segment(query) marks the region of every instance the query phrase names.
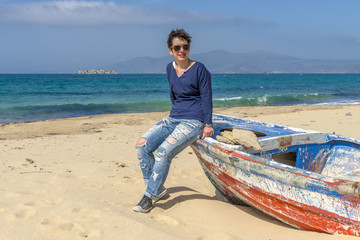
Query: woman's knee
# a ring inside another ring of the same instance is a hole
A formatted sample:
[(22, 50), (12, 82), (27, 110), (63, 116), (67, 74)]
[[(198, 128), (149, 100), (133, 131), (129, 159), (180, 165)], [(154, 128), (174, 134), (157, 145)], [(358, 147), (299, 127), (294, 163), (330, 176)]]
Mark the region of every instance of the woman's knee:
[(143, 138), (139, 138), (137, 142), (136, 143), (135, 148), (137, 152), (138, 158), (141, 159), (142, 159), (144, 155), (146, 155), (148, 151), (147, 150), (146, 146), (147, 140)]
[(136, 143), (135, 148), (137, 152), (138, 159), (140, 160), (140, 167), (143, 168), (146, 166), (144, 165), (143, 167), (142, 161), (145, 155), (146, 157), (147, 153), (146, 144), (147, 140), (143, 138), (139, 138), (137, 142)]
[(136, 141), (136, 146), (139, 147), (141, 147), (145, 145), (147, 141), (147, 140), (143, 138), (139, 138), (137, 142)]

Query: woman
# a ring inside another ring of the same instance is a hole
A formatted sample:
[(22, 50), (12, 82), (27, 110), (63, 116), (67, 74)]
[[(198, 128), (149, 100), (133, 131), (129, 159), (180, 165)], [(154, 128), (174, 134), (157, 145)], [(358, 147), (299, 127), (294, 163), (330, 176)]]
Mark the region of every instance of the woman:
[[(169, 117), (165, 118), (150, 129), (137, 141), (136, 146), (141, 169), (145, 183), (147, 187), (143, 197), (139, 203), (132, 209), (137, 212), (148, 212), (153, 208), (153, 204), (166, 194), (167, 190), (163, 185), (166, 179), (172, 159), (180, 152), (192, 143), (198, 138), (211, 137), (214, 133), (212, 126), (212, 103), (211, 74), (202, 63), (189, 59), (191, 36), (182, 29), (177, 29), (170, 32), (167, 43), (170, 55), (174, 56), (174, 61), (167, 65), (167, 76), (170, 88), (170, 97), (173, 105)], [(156, 152), (155, 158), (153, 152)]]

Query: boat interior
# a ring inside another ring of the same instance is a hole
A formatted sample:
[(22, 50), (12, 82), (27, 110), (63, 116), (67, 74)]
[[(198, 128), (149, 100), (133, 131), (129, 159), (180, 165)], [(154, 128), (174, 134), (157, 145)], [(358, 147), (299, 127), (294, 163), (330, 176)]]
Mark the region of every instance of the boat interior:
[[(280, 131), (276, 134), (273, 129), (269, 132), (263, 131), (256, 129), (246, 128), (255, 134), (261, 147), (261, 151), (256, 151), (250, 148), (245, 148), (239, 145), (239, 150), (255, 155), (268, 160), (272, 160), (290, 166), (325, 175), (333, 177), (360, 175), (360, 146), (358, 141), (352, 141), (352, 139), (338, 138), (335, 135), (310, 131), (296, 132), (283, 131), (283, 136)], [(224, 128), (214, 132), (219, 135)], [(230, 130), (227, 126), (226, 130)]]

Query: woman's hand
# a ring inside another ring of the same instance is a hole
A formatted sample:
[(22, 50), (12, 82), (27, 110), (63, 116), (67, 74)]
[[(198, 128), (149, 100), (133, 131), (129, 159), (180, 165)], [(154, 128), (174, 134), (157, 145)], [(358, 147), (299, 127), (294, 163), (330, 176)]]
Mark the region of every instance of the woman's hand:
[(210, 137), (214, 135), (214, 129), (211, 127), (209, 127), (205, 126), (203, 130), (202, 138), (200, 139), (204, 139), (206, 137)]

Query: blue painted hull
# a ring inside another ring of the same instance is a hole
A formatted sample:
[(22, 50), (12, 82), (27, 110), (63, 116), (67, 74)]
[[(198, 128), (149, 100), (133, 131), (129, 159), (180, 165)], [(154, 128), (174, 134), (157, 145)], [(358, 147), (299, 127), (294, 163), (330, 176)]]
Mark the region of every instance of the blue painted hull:
[[(192, 147), (198, 158), (204, 171), (214, 186), (232, 202), (249, 204), (274, 217), (297, 228), (323, 232), (360, 236), (360, 141), (336, 135), (316, 132), (222, 115), (213, 115), (215, 137), (196, 141)], [(238, 145), (225, 144), (216, 140), (215, 136), (220, 134), (222, 129), (248, 129), (256, 133), (261, 147), (261, 152)]]

